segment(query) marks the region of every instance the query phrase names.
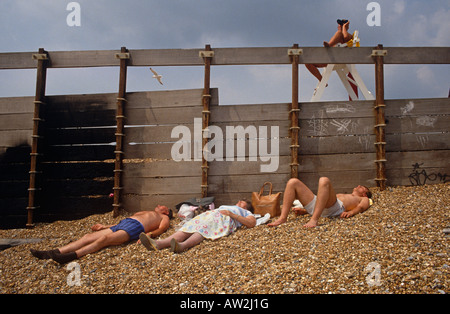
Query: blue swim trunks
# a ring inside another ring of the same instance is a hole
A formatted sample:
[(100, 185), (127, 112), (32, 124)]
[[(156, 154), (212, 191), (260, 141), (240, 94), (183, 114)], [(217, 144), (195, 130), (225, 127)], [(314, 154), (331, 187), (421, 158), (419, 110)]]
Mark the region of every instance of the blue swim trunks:
[(127, 232), (130, 238), (130, 240), (137, 240), (139, 237), (140, 233), (144, 232), (145, 231), (143, 226), (138, 220), (130, 218), (126, 218), (122, 220), (118, 223), (118, 224), (109, 228), (114, 232), (115, 232), (119, 230), (123, 230)]

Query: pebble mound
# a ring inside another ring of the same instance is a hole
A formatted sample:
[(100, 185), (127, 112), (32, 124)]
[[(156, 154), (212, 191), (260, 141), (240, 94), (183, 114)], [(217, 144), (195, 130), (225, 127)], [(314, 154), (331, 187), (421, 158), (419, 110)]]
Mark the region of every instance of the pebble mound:
[[(244, 227), (228, 237), (213, 241), (206, 240), (190, 250), (180, 254), (175, 254), (166, 249), (156, 252), (150, 252), (136, 242), (108, 248), (77, 260), (77, 264), (60, 265), (51, 260), (39, 260), (30, 255), (30, 248), (47, 249), (59, 247), (84, 235), (95, 223), (114, 224), (125, 217), (112, 218), (112, 213), (90, 216), (82, 220), (37, 224), (33, 230), (22, 229), (0, 230), (0, 238), (13, 239), (40, 238), (42, 242), (19, 245), (0, 252), (0, 294), (45, 294), (52, 293), (76, 294), (149, 293), (173, 294), (190, 293), (235, 294), (239, 293), (258, 294), (334, 293), (355, 294), (375, 293), (380, 294), (442, 294), (450, 292), (450, 257), (449, 253), (450, 199), (450, 183), (443, 184), (407, 187), (389, 187), (384, 191), (372, 188), (374, 205), (364, 213), (347, 219), (333, 218), (321, 218), (319, 227), (307, 230), (301, 226), (309, 220), (308, 216), (289, 216), (287, 223), (275, 228), (264, 225), (249, 229)], [(162, 237), (173, 233), (180, 222), (177, 217), (171, 221), (171, 227)]]

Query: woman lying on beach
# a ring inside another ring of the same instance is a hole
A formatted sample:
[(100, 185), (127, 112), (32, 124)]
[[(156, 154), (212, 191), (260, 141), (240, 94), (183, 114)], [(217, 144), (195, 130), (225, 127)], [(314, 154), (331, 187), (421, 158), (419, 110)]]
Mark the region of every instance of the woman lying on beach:
[(223, 205), (216, 209), (207, 211), (186, 222), (181, 229), (176, 232), (172, 235), (164, 239), (155, 241), (144, 233), (140, 233), (140, 242), (149, 250), (158, 250), (170, 247), (170, 251), (177, 253), (187, 250), (199, 244), (206, 238), (213, 240), (229, 235), (243, 225), (250, 229), (256, 225), (256, 219), (253, 215), (253, 208), (250, 201), (244, 200), (239, 200), (235, 206), (229, 206)]

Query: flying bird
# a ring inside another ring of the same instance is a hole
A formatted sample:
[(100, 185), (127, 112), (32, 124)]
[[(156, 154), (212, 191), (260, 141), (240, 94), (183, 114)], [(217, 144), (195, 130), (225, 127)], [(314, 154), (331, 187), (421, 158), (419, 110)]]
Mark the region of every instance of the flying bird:
[(161, 82), (162, 75), (160, 75), (155, 71), (151, 68), (150, 69), (154, 75), (153, 74), (153, 78), (156, 78), (161, 85), (163, 85), (162, 80)]

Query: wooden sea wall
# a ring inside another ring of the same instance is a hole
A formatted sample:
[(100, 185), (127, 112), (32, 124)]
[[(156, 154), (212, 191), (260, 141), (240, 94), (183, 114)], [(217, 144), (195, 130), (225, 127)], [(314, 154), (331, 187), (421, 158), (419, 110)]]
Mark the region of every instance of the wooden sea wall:
[[(47, 96), (45, 106), (42, 157), (42, 175), (40, 183), (39, 208), (35, 210), (35, 222), (79, 218), (92, 214), (112, 211), (112, 200), (108, 195), (113, 192), (115, 135), (116, 94)], [(202, 89), (173, 91), (126, 93), (122, 207), (129, 212), (153, 209), (158, 203), (172, 207), (188, 198), (201, 196), (201, 159), (197, 157), (199, 129), (195, 122), (202, 117)], [(211, 89), (210, 128), (213, 159), (209, 162), (208, 195), (215, 196), (217, 205), (230, 204), (243, 197), (250, 198), (253, 191), (258, 191), (265, 181), (272, 181), (275, 192), (283, 191), (286, 182), (290, 177), (290, 103), (219, 106), (219, 90)], [(376, 186), (374, 101), (342, 102), (299, 103), (299, 178), (315, 190), (319, 176), (326, 176), (332, 179), (338, 192), (347, 192), (357, 185)], [(450, 121), (450, 99), (426, 99), (386, 100), (386, 167), (387, 185), (416, 185), (448, 182), (450, 171), (449, 155), (450, 143), (448, 126)], [(33, 114), (33, 98), (29, 97), (0, 98), (0, 221), (2, 226), (13, 224), (23, 226), (26, 218)], [(173, 148), (188, 142), (191, 158), (180, 161), (174, 160), (174, 152), (184, 152)], [(232, 138), (227, 138), (227, 131), (240, 129)], [(264, 172), (262, 166), (271, 164), (277, 168)]]
[[(127, 144), (125, 154), (127, 161), (124, 166), (124, 207), (130, 211), (152, 209), (158, 204), (165, 204), (172, 207), (186, 199), (200, 196), (201, 176), (201, 160), (195, 158), (196, 133), (194, 119), (201, 119), (201, 101), (201, 90), (193, 91), (179, 91), (187, 101), (183, 104), (177, 102), (167, 93), (169, 101), (161, 100), (162, 93), (131, 94), (129, 98), (128, 124), (140, 126), (127, 129)], [(258, 191), (265, 181), (273, 182), (274, 191), (282, 191), (290, 175), (290, 122), (288, 118), (290, 104), (218, 105), (217, 98), (218, 91), (214, 89), (211, 107), (210, 129), (212, 142), (218, 134), (224, 137), (218, 142), (214, 142), (214, 159), (209, 163), (208, 194), (216, 197), (216, 204), (233, 204), (240, 198), (250, 198), (253, 191)], [(319, 176), (331, 177), (338, 192), (350, 192), (358, 184), (375, 187), (376, 167), (373, 101), (300, 103), (299, 171), (297, 175), (315, 191)], [(448, 161), (449, 145), (448, 125), (450, 112), (449, 99), (386, 100), (386, 169), (388, 185), (414, 185), (447, 182), (450, 166)], [(189, 160), (174, 161), (172, 149), (180, 140), (189, 141), (191, 151)], [(227, 128), (240, 128), (245, 131), (232, 139), (226, 138)], [(175, 127), (187, 127), (189, 137), (184, 138), (178, 133), (172, 134)], [(276, 171), (262, 171), (262, 165), (277, 164)], [(277, 158), (270, 154), (272, 147), (278, 148)], [(277, 128), (277, 133), (272, 133), (272, 128)], [(267, 130), (261, 134), (261, 127)], [(235, 147), (230, 155), (230, 147)]]
[[(53, 96), (47, 97), (42, 117), (42, 140), (40, 174), (36, 183), (38, 208), (34, 212), (36, 222), (81, 218), (91, 214), (102, 213), (111, 210), (111, 201), (108, 196), (112, 189), (114, 164), (109, 161), (113, 157), (114, 147), (109, 143), (114, 142), (115, 106), (115, 95), (110, 94), (94, 95)], [(13, 226), (24, 227), (26, 221), (28, 196), (33, 117), (33, 97), (21, 97), (19, 98), (0, 98), (0, 226)]]

